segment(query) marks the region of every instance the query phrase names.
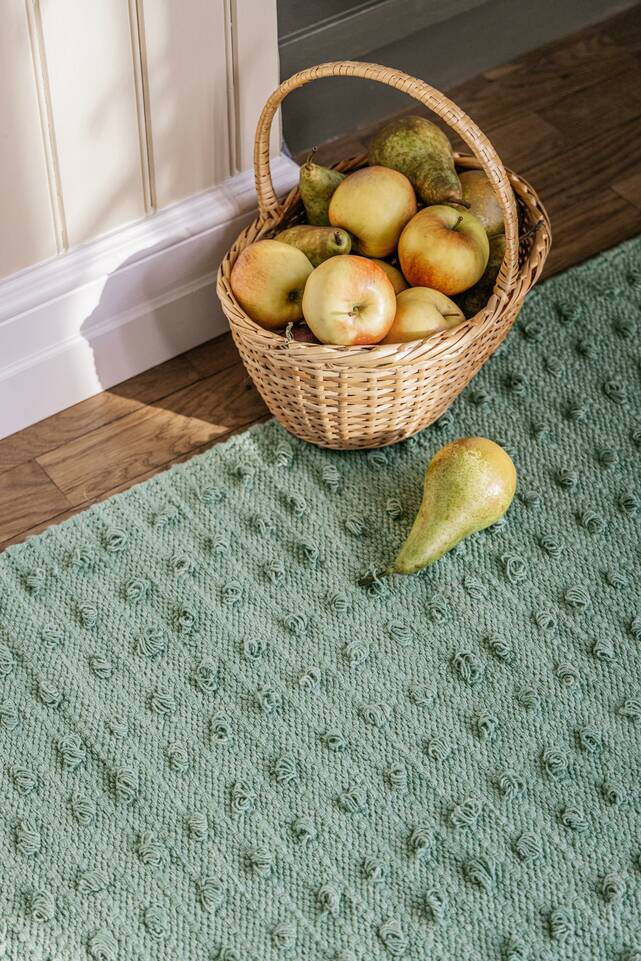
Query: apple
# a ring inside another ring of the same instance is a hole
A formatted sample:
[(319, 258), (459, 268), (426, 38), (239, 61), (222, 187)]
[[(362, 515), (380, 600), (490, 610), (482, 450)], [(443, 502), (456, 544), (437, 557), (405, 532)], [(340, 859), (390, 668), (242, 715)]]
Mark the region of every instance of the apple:
[(489, 258), (489, 241), (484, 227), (474, 215), (465, 210), (446, 205), (434, 205), (423, 209), (413, 217), (404, 229), (399, 240), (398, 255), (402, 271), (411, 286), (430, 287), (438, 290), (447, 295), (457, 294), (474, 285), (483, 274)]
[(390, 255), (395, 251), (401, 231), (416, 213), (417, 207), (415, 193), (407, 177), (395, 170), (380, 166), (364, 167), (349, 175), (338, 185), (331, 198), (329, 208), (329, 219), (332, 226), (344, 228), (356, 238), (358, 253), (374, 258), (382, 258)]
[(493, 186), (483, 171), (472, 169), (461, 173), (459, 177), (463, 191), (463, 199), (470, 204), (469, 211), (476, 216), (484, 226), (489, 238), (503, 232), (503, 214)]
[(390, 280), (396, 295), (409, 286), (408, 285), (400, 270), (388, 262), (380, 259), (373, 258), (373, 262), (379, 265), (384, 271)]
[(311, 331), (321, 343), (347, 346), (378, 343), (386, 335), (392, 324), (396, 310), (396, 299), (392, 284), (381, 267), (372, 260), (354, 255), (342, 255), (329, 259), (318, 266), (309, 277), (303, 297), (303, 315)]
[(424, 287), (412, 287), (400, 292), (396, 299), (397, 307), (393, 324), (382, 342), (389, 344), (402, 343), (425, 338), (433, 334), (456, 326), (465, 320), (465, 315), (456, 304), (440, 291)]
[(307, 280), (314, 268), (303, 252), (294, 246), (274, 240), (268, 239), (258, 241), (243, 250), (238, 257), (232, 269), (230, 280), (233, 294), (247, 315), (259, 325), (269, 330), (275, 330), (302, 318), (302, 297)]

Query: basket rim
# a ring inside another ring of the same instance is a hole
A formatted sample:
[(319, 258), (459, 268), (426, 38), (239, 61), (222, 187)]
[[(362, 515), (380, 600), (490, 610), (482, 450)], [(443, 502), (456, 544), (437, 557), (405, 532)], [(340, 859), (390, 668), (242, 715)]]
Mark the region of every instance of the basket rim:
[[(290, 209), (299, 198), (298, 186), (293, 187), (282, 202), (282, 207), (276, 215), (255, 218), (238, 236), (220, 264), (217, 276), (217, 292), (233, 332), (245, 337), (250, 329), (255, 339), (257, 348), (287, 356), (290, 364), (317, 367), (321, 362), (328, 367), (343, 368), (347, 361), (352, 361), (356, 367), (365, 366), (368, 361), (386, 364), (403, 363), (409, 367), (414, 362), (418, 367), (427, 351), (432, 358), (451, 351), (459, 352), (463, 340), (468, 346), (475, 341), (489, 323), (513, 300), (517, 287), (525, 287), (523, 297), (532, 284), (530, 261), (535, 250), (544, 251), (543, 261), (551, 242), (551, 231), (549, 217), (537, 194), (528, 182), (509, 168), (505, 168), (513, 188), (523, 204), (535, 213), (536, 230), (521, 242), (527, 242), (528, 250), (511, 289), (497, 293), (496, 287), (482, 311), (453, 328), (433, 334), (429, 337), (400, 344), (341, 345), (311, 344), (287, 339), (284, 334), (264, 328), (247, 315), (234, 296), (229, 280), (231, 269), (242, 250), (249, 245), (246, 238), (254, 232), (251, 243), (263, 238), (282, 224), (282, 209)], [(480, 168), (480, 164), (471, 154), (455, 153), (456, 163), (468, 169)], [(333, 165), (337, 169), (354, 169), (366, 160), (365, 154), (345, 159)], [(418, 355), (412, 360), (408, 355)]]

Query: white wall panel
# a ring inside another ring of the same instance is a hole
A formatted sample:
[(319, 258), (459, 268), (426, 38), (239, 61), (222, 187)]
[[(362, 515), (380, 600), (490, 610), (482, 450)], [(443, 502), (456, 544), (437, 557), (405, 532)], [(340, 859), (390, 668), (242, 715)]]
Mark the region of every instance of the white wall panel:
[(138, 0), (141, 17), (141, 43), (146, 69), (149, 126), (151, 135), (152, 182), (157, 208), (206, 189), (230, 174), (230, 160), (225, 0)]
[[(0, 278), (137, 220), (151, 212), (211, 188), (231, 174), (251, 167), (255, 123), (265, 100), (278, 81), (277, 0), (0, 0)], [(272, 145), (279, 149), (279, 129), (276, 123)]]
[[(236, 164), (238, 170), (248, 169), (252, 165), (255, 130), (260, 113), (268, 97), (279, 84), (279, 66), (277, 24), (277, 0), (230, 0), (231, 20), (235, 114)], [(274, 118), (270, 143), (273, 155), (280, 149), (280, 113)]]
[(129, 7), (126, 0), (39, 0), (60, 179), (68, 240), (72, 246), (139, 217), (146, 212), (145, 194), (142, 168), (146, 160), (142, 156)]
[(31, 46), (25, 0), (2, 0), (0, 11), (0, 276), (5, 276), (55, 254), (58, 249), (50, 199), (50, 190)]

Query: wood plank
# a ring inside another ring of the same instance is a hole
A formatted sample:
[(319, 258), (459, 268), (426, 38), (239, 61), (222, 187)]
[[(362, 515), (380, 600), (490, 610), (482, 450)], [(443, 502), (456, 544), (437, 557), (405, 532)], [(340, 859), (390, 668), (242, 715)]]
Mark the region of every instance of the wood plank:
[(146, 404), (153, 404), (158, 400), (200, 379), (200, 373), (191, 362), (187, 352), (151, 368), (109, 389), (110, 395)]
[(0, 473), (66, 444), (83, 435), (134, 412), (144, 404), (150, 404), (162, 397), (198, 380), (201, 376), (184, 354), (165, 363), (140, 374), (117, 386), (58, 413), (0, 441)]
[(68, 508), (69, 502), (38, 464), (34, 460), (17, 467), (3, 475), (0, 487), (0, 541), (8, 539), (22, 531)]
[(145, 203), (128, 5), (107, 0), (45, 0), (40, 7), (49, 78), (49, 85), (66, 224), (69, 245), (75, 245), (145, 214)]
[(553, 103), (540, 107), (540, 114), (544, 120), (561, 132), (568, 142), (578, 144), (593, 137), (597, 129), (602, 139), (611, 130), (629, 121), (637, 118), (641, 112), (641, 64), (617, 74), (616, 81), (606, 84), (598, 83), (561, 97)]
[(189, 386), (163, 399), (156, 408), (145, 407), (43, 455), (37, 461), (66, 496), (71, 504), (76, 505), (154, 469), (167, 465), (182, 455), (251, 422), (265, 413), (264, 404), (241, 367), (237, 365)]
[(641, 209), (641, 172), (637, 172), (629, 176), (617, 181), (612, 184), (612, 189), (630, 203)]
[(546, 204), (553, 226), (553, 243), (543, 276), (547, 277), (577, 264), (640, 233), (641, 229), (641, 211), (610, 189), (600, 189), (595, 192), (591, 203), (566, 204), (562, 194), (558, 194)]
[(535, 159), (537, 164), (556, 155), (565, 145), (564, 135), (536, 112), (527, 112), (496, 126), (488, 128), (485, 132), (505, 165), (519, 172)]
[[(137, 484), (144, 482), (159, 473), (167, 469), (168, 465), (161, 465), (151, 469), (140, 475), (129, 478), (123, 483), (115, 487), (105, 491), (94, 497), (48, 517), (44, 520), (10, 537), (4, 541), (0, 540), (0, 552), (13, 544), (22, 542), (28, 537), (39, 534), (51, 526), (59, 524), (88, 508), (94, 504), (105, 500)], [(246, 429), (245, 425), (231, 431), (177, 457), (172, 461), (171, 466), (189, 460), (196, 454), (201, 454), (217, 444)], [(259, 423), (268, 421), (272, 415), (265, 414), (252, 422)]]
[(0, 209), (2, 213), (2, 229), (0, 233), (0, 277), (9, 275), (31, 264), (54, 255), (57, 251), (56, 236), (50, 200), (48, 171), (45, 155), (26, 10), (24, 0), (5, 0), (2, 9), (2, 28), (0, 32), (0, 154)]
[(202, 376), (208, 376), (223, 370), (230, 366), (240, 363), (240, 357), (231, 335), (227, 333), (222, 335), (192, 349), (183, 355), (189, 362)]
[(638, 158), (641, 147), (641, 106), (639, 116), (617, 126), (604, 137), (598, 131), (589, 139), (578, 145), (557, 152), (548, 158), (540, 160), (536, 157), (524, 163), (520, 171), (537, 188), (546, 204), (554, 198), (560, 198), (555, 206), (557, 210), (579, 205), (594, 205), (600, 192), (608, 190), (612, 183), (625, 178), (638, 170)]
[(230, 175), (230, 153), (224, 4), (207, 0), (191, 0), (186, 4), (178, 4), (173, 0), (147, 0), (139, 6), (143, 14), (141, 32), (148, 88), (150, 129), (153, 164), (152, 183), (156, 204), (159, 208), (206, 189)]
[(515, 61), (485, 72), (482, 76), (458, 85), (447, 93), (460, 106), (484, 129), (497, 126), (508, 117), (513, 118), (520, 114), (540, 110), (556, 101), (561, 93), (565, 97), (598, 83), (613, 85), (618, 74), (637, 65), (634, 56), (609, 37), (601, 24), (580, 32), (570, 39), (565, 39), (529, 53)]

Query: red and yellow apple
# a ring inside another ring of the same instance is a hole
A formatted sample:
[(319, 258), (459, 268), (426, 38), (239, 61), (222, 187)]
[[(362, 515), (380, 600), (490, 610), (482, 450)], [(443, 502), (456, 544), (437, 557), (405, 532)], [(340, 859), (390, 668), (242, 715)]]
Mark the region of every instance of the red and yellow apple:
[(388, 262), (380, 259), (373, 258), (373, 262), (379, 265), (384, 271), (390, 280), (394, 289), (395, 295), (406, 289), (408, 285), (400, 270)]
[(360, 345), (377, 343), (385, 337), (391, 327), (396, 311), (396, 299), (392, 284), (381, 267), (372, 260), (354, 255), (342, 255), (329, 259), (318, 266), (309, 277), (303, 297), (303, 315), (308, 326), (317, 339), (325, 344), (344, 345)]
[(404, 290), (398, 294), (396, 299), (397, 307), (393, 323), (383, 342), (389, 344), (402, 343), (425, 338), (433, 334), (456, 326), (466, 319), (461, 309), (443, 293), (434, 289), (423, 287), (413, 287)]
[(275, 240), (268, 239), (259, 241), (243, 249), (232, 268), (230, 280), (233, 293), (240, 305), (250, 318), (266, 329), (273, 330), (281, 328), (302, 318), (302, 300), (304, 288), (313, 268), (307, 257), (298, 248)]
[(416, 198), (413, 188), (407, 177), (395, 170), (380, 165), (360, 169), (346, 177), (338, 186), (332, 195), (329, 207), (329, 219), (332, 226), (344, 228), (354, 236), (357, 242), (357, 252), (371, 258), (381, 258), (391, 255), (395, 250), (402, 230), (415, 214), (417, 209)]
[(424, 208), (412, 218), (402, 232), (398, 245), (398, 254), (402, 272), (410, 285), (433, 288), (447, 295), (457, 294), (474, 285), (483, 274), (489, 258), (489, 241), (484, 227), (474, 215), (465, 210), (446, 205), (435, 205)]

